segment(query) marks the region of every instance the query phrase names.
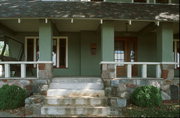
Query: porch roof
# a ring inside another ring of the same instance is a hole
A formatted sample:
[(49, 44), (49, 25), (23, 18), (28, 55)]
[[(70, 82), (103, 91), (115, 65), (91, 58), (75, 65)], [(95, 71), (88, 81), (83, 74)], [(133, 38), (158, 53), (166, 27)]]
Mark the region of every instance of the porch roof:
[(163, 21), (168, 21), (179, 22), (179, 5), (173, 5), (147, 4), (143, 4), (121, 3), (99, 2), (58, 2), (56, 1), (46, 2), (38, 0), (1, 0), (0, 3), (0, 19), (13, 18), (83, 18), (102, 19), (106, 19), (110, 20), (115, 19), (127, 20), (125, 19), (138, 20), (143, 20), (152, 21), (156, 20)]

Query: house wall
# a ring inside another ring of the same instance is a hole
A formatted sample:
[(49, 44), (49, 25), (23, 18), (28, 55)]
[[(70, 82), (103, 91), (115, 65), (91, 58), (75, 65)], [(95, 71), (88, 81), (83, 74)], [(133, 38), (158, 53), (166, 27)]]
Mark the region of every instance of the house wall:
[[(100, 76), (100, 58), (101, 60), (100, 51), (100, 40), (98, 37), (97, 33), (93, 31), (81, 31), (83, 32), (69, 33), (61, 33), (62, 36), (67, 36), (68, 38), (68, 68), (60, 69), (53, 69), (53, 72), (54, 76)], [(92, 55), (91, 52), (91, 44), (94, 43), (95, 43), (97, 47), (96, 51), (96, 55)]]
[[(141, 62), (157, 62), (157, 54), (156, 49), (157, 51), (156, 40), (156, 33), (143, 33), (139, 35), (138, 38), (138, 52), (137, 50), (138, 54), (138, 61)], [(156, 72), (155, 69), (157, 68), (154, 66), (148, 66), (148, 76), (155, 76)], [(138, 67), (138, 68), (139, 72), (139, 76), (141, 72), (140, 67)]]
[[(101, 52), (100, 45), (101, 41), (98, 36), (97, 32), (90, 32), (85, 31), (81, 32), (81, 76), (100, 76), (100, 66), (101, 56)], [(95, 45), (96, 43), (96, 48), (95, 53), (97, 53), (93, 55), (91, 52), (92, 50), (92, 45)]]

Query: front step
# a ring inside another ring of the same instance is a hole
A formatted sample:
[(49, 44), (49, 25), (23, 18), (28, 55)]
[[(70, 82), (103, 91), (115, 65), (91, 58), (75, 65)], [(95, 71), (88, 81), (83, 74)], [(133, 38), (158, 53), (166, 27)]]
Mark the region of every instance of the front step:
[(45, 100), (45, 104), (41, 109), (41, 114), (47, 116), (54, 116), (52, 115), (59, 116), (108, 116), (110, 115), (110, 107), (107, 107), (107, 98), (105, 97), (104, 86), (102, 81), (101, 78), (93, 77), (72, 77), (63, 77), (61, 78), (53, 78), (51, 83), (47, 92), (47, 96)]
[(98, 90), (102, 90), (104, 88), (103, 84), (99, 82), (95, 83), (67, 83), (61, 82), (63, 83), (51, 83), (49, 88), (52, 89), (68, 89), (79, 90), (84, 89), (82, 90), (89, 89)]
[(78, 115), (93, 116), (108, 116), (110, 113), (110, 108), (108, 107), (99, 107), (83, 106), (43, 106), (41, 109), (41, 114), (44, 115), (58, 115), (67, 116)]
[(47, 92), (47, 96), (55, 96), (70, 97), (79, 97), (83, 96), (96, 97), (101, 97), (105, 96), (104, 90), (91, 90), (93, 89), (85, 90), (87, 89), (83, 90), (75, 90), (61, 89), (49, 89)]
[(107, 102), (107, 99), (104, 97), (98, 98), (100, 97), (89, 97), (91, 98), (87, 97), (89, 98), (83, 97), (71, 97), (67, 98), (57, 97), (46, 97), (46, 99), (45, 103), (48, 105), (57, 105), (64, 106), (69, 105), (76, 106), (74, 105), (81, 106), (88, 106), (86, 105), (91, 106), (106, 106)]
[(61, 77), (59, 78), (54, 78), (52, 79), (52, 83), (94, 83), (98, 82), (102, 83), (102, 79), (97, 77)]

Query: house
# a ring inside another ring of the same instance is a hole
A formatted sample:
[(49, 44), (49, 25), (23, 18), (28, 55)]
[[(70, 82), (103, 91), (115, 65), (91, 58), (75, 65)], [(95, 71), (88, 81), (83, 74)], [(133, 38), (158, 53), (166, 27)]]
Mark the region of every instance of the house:
[[(172, 80), (177, 77), (179, 77), (179, 55), (180, 51), (179, 44), (179, 0), (12, 0), (2, 0), (0, 3), (0, 41), (7, 46), (1, 51), (3, 52), (9, 48), (9, 56), (16, 59), (16, 61), (2, 61), (0, 64), (4, 65), (4, 76), (2, 73), (2, 79), (14, 79), (20, 77), (13, 77), (12, 72), (11, 65), (16, 64), (22, 65), (19, 67), (21, 79), (35, 79), (39, 78), (44, 79), (48, 79), (54, 77), (102, 77), (106, 88), (112, 86), (107, 83), (113, 79), (141, 79), (168, 79)], [(29, 68), (36, 74), (30, 74), (27, 68)]]

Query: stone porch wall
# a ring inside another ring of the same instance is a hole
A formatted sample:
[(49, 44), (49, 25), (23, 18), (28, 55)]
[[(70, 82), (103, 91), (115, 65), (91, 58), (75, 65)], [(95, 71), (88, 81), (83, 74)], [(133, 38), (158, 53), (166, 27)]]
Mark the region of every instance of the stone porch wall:
[(162, 72), (161, 76), (163, 77), (161, 78), (148, 78), (142, 79), (141, 77), (137, 79), (131, 79), (125, 78), (126, 79), (116, 78), (115, 66), (114, 64), (102, 64), (102, 74), (101, 76), (103, 80), (105, 88), (105, 94), (108, 98), (109, 105), (113, 107), (124, 107), (128, 104), (126, 103), (130, 103), (129, 99), (132, 92), (138, 87), (147, 85), (151, 85), (161, 89), (162, 99), (165, 100), (176, 100), (180, 99), (180, 95), (179, 97), (180, 92), (179, 88), (180, 84), (179, 82), (179, 78), (174, 78), (174, 66), (170, 65), (163, 65), (161, 66)]

